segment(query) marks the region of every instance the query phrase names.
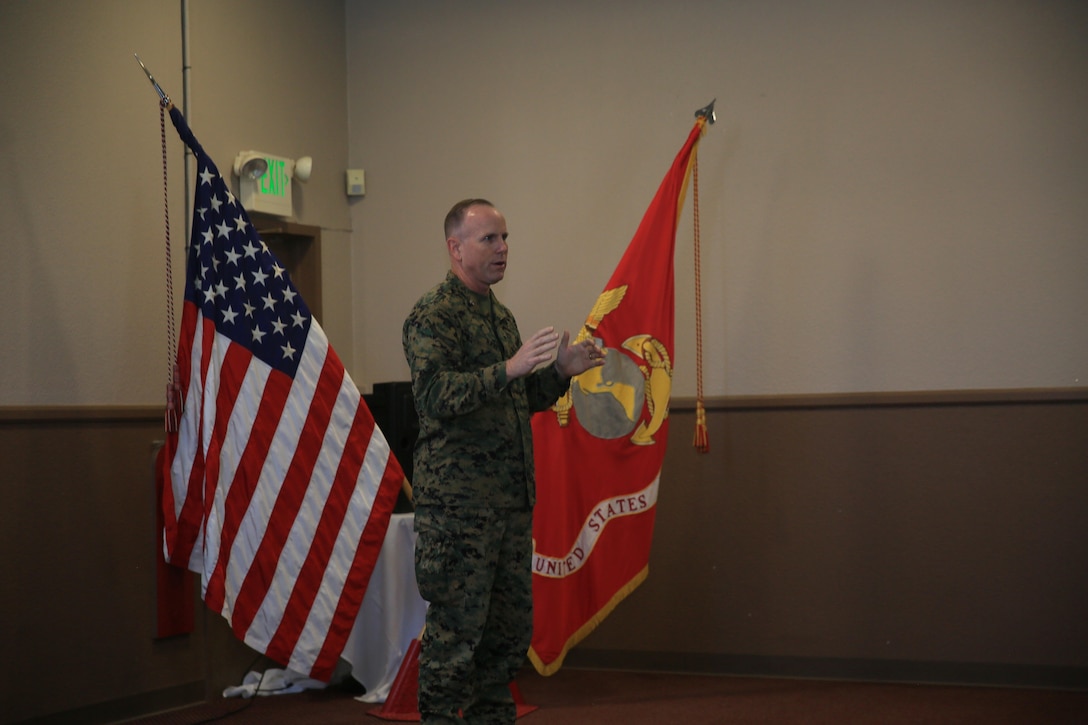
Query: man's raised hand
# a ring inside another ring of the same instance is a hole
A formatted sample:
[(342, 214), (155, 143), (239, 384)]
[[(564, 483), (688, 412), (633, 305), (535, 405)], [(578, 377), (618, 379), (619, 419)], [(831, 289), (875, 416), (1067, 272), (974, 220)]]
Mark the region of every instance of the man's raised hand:
[(538, 331), (527, 340), (512, 358), (506, 361), (507, 380), (511, 380), (526, 376), (541, 364), (550, 360), (555, 350), (559, 335), (553, 327), (549, 326)]

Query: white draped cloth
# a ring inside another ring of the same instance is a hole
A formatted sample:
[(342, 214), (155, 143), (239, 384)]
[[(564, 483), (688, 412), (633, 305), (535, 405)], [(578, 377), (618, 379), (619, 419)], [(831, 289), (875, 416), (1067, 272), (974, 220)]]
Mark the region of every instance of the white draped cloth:
[(366, 688), (365, 694), (355, 699), (370, 703), (385, 702), (406, 652), (413, 639), (419, 638), (424, 625), (427, 603), (420, 595), (414, 574), (414, 552), (416, 537), (414, 530), (414, 514), (392, 514), (388, 529), (352, 632), (340, 657), (352, 665), (351, 676)]

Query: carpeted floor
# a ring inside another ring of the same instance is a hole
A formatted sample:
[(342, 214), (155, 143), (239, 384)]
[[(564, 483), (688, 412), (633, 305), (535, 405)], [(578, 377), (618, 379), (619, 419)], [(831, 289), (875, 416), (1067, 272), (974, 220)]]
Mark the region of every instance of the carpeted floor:
[[(565, 669), (547, 679), (528, 669), (517, 680), (524, 703), (539, 707), (518, 720), (525, 725), (724, 725), (747, 723), (817, 724), (843, 725), (857, 723), (887, 724), (1072, 725), (1088, 724), (1088, 692), (1048, 690), (888, 684), (583, 670)], [(262, 697), (251, 700), (224, 700), (132, 721), (144, 725), (193, 725), (210, 722), (274, 725), (290, 723), (320, 723), (327, 725), (382, 723), (373, 713), (382, 711), (383, 706), (360, 703), (344, 688)], [(386, 714), (404, 714), (404, 708), (386, 707)]]

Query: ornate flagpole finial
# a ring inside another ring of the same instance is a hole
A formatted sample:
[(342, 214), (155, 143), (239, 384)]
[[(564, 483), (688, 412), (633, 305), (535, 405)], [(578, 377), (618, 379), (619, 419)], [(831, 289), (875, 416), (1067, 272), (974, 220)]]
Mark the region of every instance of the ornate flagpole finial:
[(694, 115), (697, 119), (701, 117), (706, 118), (709, 124), (713, 124), (716, 119), (714, 112), (714, 105), (717, 99), (714, 99), (706, 106), (696, 111)]
[(160, 86), (155, 80), (153, 76), (136, 53), (134, 53), (134, 56), (159, 96), (161, 105), (166, 106), (170, 106), (172, 102), (168, 95), (164, 92)]

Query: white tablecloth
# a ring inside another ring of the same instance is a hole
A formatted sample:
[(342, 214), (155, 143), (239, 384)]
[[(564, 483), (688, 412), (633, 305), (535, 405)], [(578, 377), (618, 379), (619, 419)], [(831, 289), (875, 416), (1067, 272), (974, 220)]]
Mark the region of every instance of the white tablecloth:
[(416, 535), (413, 529), (414, 514), (392, 514), (386, 536), (351, 634), (341, 657), (352, 665), (351, 675), (366, 688), (366, 694), (356, 699), (368, 702), (384, 702), (396, 677), (400, 665), (411, 641), (419, 636), (423, 628), (427, 603), (420, 596), (414, 574), (414, 550)]

